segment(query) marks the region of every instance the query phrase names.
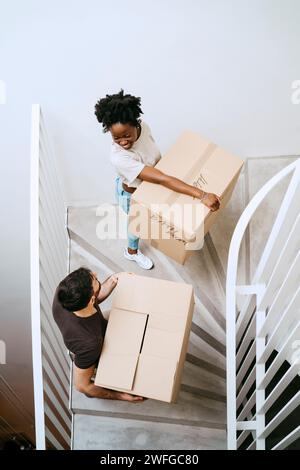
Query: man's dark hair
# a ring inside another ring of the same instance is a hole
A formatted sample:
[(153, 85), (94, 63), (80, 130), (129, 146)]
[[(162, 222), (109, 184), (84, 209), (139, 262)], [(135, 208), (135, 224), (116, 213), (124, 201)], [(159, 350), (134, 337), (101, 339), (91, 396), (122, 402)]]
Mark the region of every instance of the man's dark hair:
[(124, 94), (124, 90), (122, 89), (118, 94), (106, 95), (106, 97), (99, 100), (95, 106), (95, 114), (98, 120), (102, 125), (104, 132), (107, 132), (112, 125), (116, 123), (129, 124), (138, 128), (140, 121), (139, 117), (143, 113), (140, 106), (141, 98), (133, 96), (129, 94)]
[(76, 270), (71, 273), (64, 279), (60, 283), (58, 287), (58, 299), (62, 306), (66, 309), (70, 311), (79, 311), (87, 306), (93, 294), (93, 276), (90, 270), (82, 267)]

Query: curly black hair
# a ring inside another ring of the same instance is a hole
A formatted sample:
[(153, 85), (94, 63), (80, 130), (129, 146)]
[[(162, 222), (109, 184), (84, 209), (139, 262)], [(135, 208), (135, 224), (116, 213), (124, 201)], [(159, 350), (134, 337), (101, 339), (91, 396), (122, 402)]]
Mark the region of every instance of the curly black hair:
[(95, 106), (95, 114), (99, 123), (102, 123), (103, 131), (107, 132), (112, 125), (116, 123), (129, 124), (136, 127), (139, 125), (141, 120), (139, 118), (143, 113), (140, 106), (142, 98), (133, 96), (129, 94), (124, 94), (124, 90), (122, 88), (118, 94), (106, 95), (106, 97), (99, 100)]
[(65, 279), (63, 279), (60, 283), (58, 287), (58, 299), (60, 303), (66, 310), (73, 311), (79, 311), (87, 306), (93, 294), (93, 276), (90, 270), (86, 268), (82, 267), (70, 273)]

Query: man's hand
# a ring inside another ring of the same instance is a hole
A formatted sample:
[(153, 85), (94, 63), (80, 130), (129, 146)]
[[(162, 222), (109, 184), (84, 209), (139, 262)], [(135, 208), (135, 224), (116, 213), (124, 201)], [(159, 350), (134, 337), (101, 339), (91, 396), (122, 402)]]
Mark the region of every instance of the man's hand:
[(98, 297), (97, 302), (100, 303), (102, 302), (109, 296), (116, 286), (118, 282), (118, 273), (112, 275), (108, 278), (101, 284), (101, 288)]
[(201, 202), (205, 205), (213, 212), (219, 209), (220, 205), (220, 200), (218, 196), (212, 193), (206, 193), (200, 197)]
[(96, 363), (87, 369), (81, 369), (77, 367), (75, 362), (73, 366), (74, 376), (74, 384), (77, 391), (85, 394), (87, 397), (94, 398), (117, 400), (127, 401), (136, 403), (137, 402), (143, 402), (146, 398), (108, 389), (95, 385), (91, 380), (94, 373)]
[(108, 278), (106, 282), (107, 282), (107, 284), (108, 288), (112, 291), (116, 286), (118, 282), (118, 274), (114, 274), (112, 275)]
[(147, 400), (147, 398), (139, 396), (128, 394), (124, 392), (120, 392), (119, 395), (118, 399), (120, 400), (132, 402), (141, 402)]

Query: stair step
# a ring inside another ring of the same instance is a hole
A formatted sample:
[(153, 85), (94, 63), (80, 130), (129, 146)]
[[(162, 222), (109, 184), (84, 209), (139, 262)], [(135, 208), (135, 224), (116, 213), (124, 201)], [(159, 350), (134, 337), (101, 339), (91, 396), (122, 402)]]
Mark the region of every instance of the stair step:
[[(72, 409), (75, 413), (87, 411), (93, 414), (98, 414), (123, 417), (128, 417), (133, 419), (137, 419), (141, 416), (146, 416), (151, 419), (153, 418), (181, 420), (183, 419), (195, 424), (199, 421), (203, 421), (213, 423), (219, 423), (220, 427), (224, 425), (226, 417), (225, 406), (219, 397), (223, 394), (218, 394), (218, 399), (200, 395), (182, 389), (179, 394), (177, 403), (170, 404), (156, 400), (149, 399), (141, 403), (131, 404), (133, 403), (114, 400), (110, 400), (93, 398), (89, 398), (75, 390), (72, 391)], [(209, 392), (212, 390), (203, 389)]]
[[(285, 178), (274, 188), (270, 192), (254, 215), (249, 225), (249, 245), (248, 250), (251, 255), (249, 258), (249, 272), (252, 277), (255, 272), (270, 231), (275, 221), (287, 187), (290, 180), (290, 176)], [(247, 163), (247, 196), (249, 200), (257, 193), (260, 188), (278, 172), (300, 157), (296, 157), (288, 156), (287, 157), (265, 158), (248, 158)]]
[(213, 242), (212, 236), (208, 232), (205, 237), (205, 243), (204, 247), (206, 248), (208, 253), (215, 272), (219, 280), (219, 282), (225, 296), (226, 284), (226, 279), (225, 270), (223, 266), (220, 258), (215, 246)]
[[(188, 353), (184, 368), (182, 380), (182, 385), (177, 403), (170, 404), (163, 402), (149, 399), (142, 403), (135, 404), (120, 401), (91, 398), (86, 397), (84, 394), (78, 392), (73, 388), (72, 393), (71, 404), (72, 410), (76, 413), (87, 413), (93, 415), (97, 415), (135, 419), (160, 420), (166, 422), (170, 419), (176, 423), (182, 420), (192, 426), (196, 426), (199, 421), (202, 422), (202, 426), (213, 427), (218, 426), (222, 429), (225, 425), (226, 414), (225, 410), (226, 392), (225, 378), (221, 374), (217, 367), (200, 360)], [(215, 374), (216, 371), (219, 375)]]
[[(190, 362), (190, 360), (186, 360), (183, 372), (182, 381), (182, 390), (186, 391), (190, 391), (190, 393), (194, 393), (202, 397), (223, 402), (225, 402), (226, 394), (226, 385), (225, 378), (219, 376), (204, 368), (199, 366), (193, 362)], [(189, 354), (188, 358), (193, 361)]]
[[(151, 421), (142, 418), (137, 420), (125, 418), (97, 416), (91, 416), (83, 414), (74, 414), (73, 450), (147, 450), (151, 449), (160, 450), (175, 450), (179, 449), (184, 450), (217, 450), (226, 449), (226, 433), (224, 429), (213, 428), (205, 427), (206, 422), (196, 425), (190, 425), (185, 421), (180, 421), (176, 422), (172, 421)], [(140, 405), (130, 405), (135, 407)], [(200, 424), (204, 424), (203, 428)]]
[[(200, 368), (205, 370), (221, 378), (225, 379), (226, 377), (226, 373), (225, 369), (222, 368), (212, 364), (210, 362), (206, 361), (200, 357), (194, 355), (189, 352), (188, 352), (186, 356), (186, 361), (190, 362), (190, 363), (194, 364)], [(189, 350), (191, 346), (192, 345), (189, 345)]]
[(183, 383), (181, 387), (182, 390), (189, 393), (203, 398), (204, 397), (212, 400), (219, 401), (222, 403), (226, 403), (226, 396), (224, 395), (218, 394), (209, 390), (204, 389), (200, 389), (200, 388), (187, 385)]
[[(233, 232), (241, 215), (249, 201), (247, 191), (247, 169), (245, 164), (241, 172), (235, 187), (231, 198), (223, 212), (223, 216), (218, 219), (215, 224), (211, 227), (209, 232), (205, 237), (206, 245), (217, 270), (221, 267), (220, 277), (224, 283), (223, 272), (226, 275), (229, 248)], [(241, 271), (242, 277), (244, 279), (245, 259), (241, 259)]]
[(191, 331), (195, 334), (201, 338), (208, 344), (225, 357), (226, 353), (226, 349), (224, 345), (215, 339), (215, 338), (205, 331), (195, 323), (193, 322), (192, 324)]
[(188, 347), (188, 352), (190, 353), (199, 359), (203, 360), (208, 363), (219, 368), (224, 372), (226, 368), (226, 358), (200, 337), (192, 331), (191, 330)]

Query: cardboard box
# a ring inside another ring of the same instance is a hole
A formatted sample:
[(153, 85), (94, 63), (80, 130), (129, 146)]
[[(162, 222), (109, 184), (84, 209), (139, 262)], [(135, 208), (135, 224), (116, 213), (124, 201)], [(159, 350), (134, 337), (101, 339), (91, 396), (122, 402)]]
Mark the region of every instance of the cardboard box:
[(96, 385), (145, 397), (168, 402), (175, 402), (178, 396), (183, 368), (187, 349), (194, 307), (194, 294), (192, 285), (141, 276), (131, 273), (122, 273), (114, 292), (113, 301), (95, 380)]
[(188, 256), (202, 248), (205, 235), (216, 220), (221, 215), (231, 196), (244, 162), (238, 157), (222, 149), (213, 143), (193, 132), (186, 131), (156, 165), (156, 168), (167, 174), (178, 178), (207, 192), (214, 193), (220, 197), (221, 201), (219, 210), (215, 212), (210, 211), (199, 199), (175, 192), (157, 184), (143, 182), (133, 194), (131, 200), (130, 215), (130, 231), (141, 238), (150, 242), (153, 246), (180, 263), (183, 264)]

